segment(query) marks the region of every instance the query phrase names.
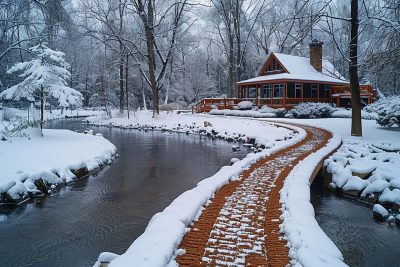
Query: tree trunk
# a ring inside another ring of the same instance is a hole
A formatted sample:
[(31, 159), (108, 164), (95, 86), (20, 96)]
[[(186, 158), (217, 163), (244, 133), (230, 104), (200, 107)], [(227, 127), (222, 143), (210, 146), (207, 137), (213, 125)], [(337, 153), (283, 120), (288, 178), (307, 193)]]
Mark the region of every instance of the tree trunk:
[(123, 46), (122, 42), (120, 42), (120, 56), (119, 69), (119, 73), (120, 91), (120, 102), (120, 113), (123, 113), (124, 111), (124, 72), (124, 57), (122, 52)]
[(362, 136), (361, 108), (360, 90), (359, 86), (358, 75), (358, 62), (357, 58), (358, 54), (357, 48), (358, 44), (358, 28), (359, 24), (358, 17), (358, 0), (351, 0), (351, 29), (350, 52), (350, 66), (349, 71), (351, 91), (352, 103), (352, 117), (351, 136)]
[(233, 80), (234, 72), (234, 66), (235, 62), (234, 58), (233, 39), (233, 38), (231, 35), (229, 38), (229, 52), (228, 73), (228, 87), (227, 96), (230, 98), (234, 97), (233, 96), (233, 84), (234, 78)]
[(42, 84), (41, 86), (40, 95), (40, 100), (41, 104), (40, 108), (41, 110), (40, 118), (40, 122), (41, 136), (43, 136), (43, 132), (44, 118), (44, 89)]
[[(153, 8), (154, 1), (149, 0), (147, 6), (147, 17), (145, 16), (142, 17), (143, 23), (144, 21), (147, 48), (148, 60), (149, 74), (149, 78), (152, 91), (153, 116), (153, 117), (159, 114), (159, 101), (157, 85), (155, 74), (155, 70), (156, 68), (155, 63), (154, 40), (154, 29), (153, 25), (154, 17), (154, 6)], [(142, 10), (144, 9), (142, 5)], [(138, 2), (141, 3), (141, 1)]]
[(125, 72), (125, 86), (126, 98), (126, 102), (127, 114), (129, 120), (129, 98), (128, 81), (128, 62), (129, 56), (127, 53), (126, 57)]

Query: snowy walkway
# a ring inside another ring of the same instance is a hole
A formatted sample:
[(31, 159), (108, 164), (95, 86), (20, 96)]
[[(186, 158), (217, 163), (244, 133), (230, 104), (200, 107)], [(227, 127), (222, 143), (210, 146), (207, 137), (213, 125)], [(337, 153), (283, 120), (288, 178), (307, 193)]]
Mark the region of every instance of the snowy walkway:
[(332, 134), (321, 129), (305, 126), (301, 126), (307, 133), (306, 138), (302, 141), (261, 160), (254, 164), (247, 170), (242, 173), (238, 181), (233, 181), (221, 188), (206, 207), (197, 221), (193, 224), (181, 243), (179, 247), (186, 252), (175, 259), (180, 266), (284, 266), (289, 263), (288, 249), (279, 228), (282, 223), (280, 219), (281, 212), (280, 193), (286, 178), (294, 166), (307, 156), (325, 146)]

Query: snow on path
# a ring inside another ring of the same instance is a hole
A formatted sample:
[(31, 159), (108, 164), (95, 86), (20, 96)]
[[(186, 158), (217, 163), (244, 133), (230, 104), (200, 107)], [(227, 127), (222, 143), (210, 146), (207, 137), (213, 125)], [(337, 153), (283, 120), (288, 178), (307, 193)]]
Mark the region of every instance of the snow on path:
[[(288, 252), (279, 232), (280, 216), (279, 191), (282, 187), (285, 176), (284, 172), (300, 159), (319, 147), (324, 141), (325, 136), (324, 132), (317, 129), (313, 129), (309, 132), (312, 137), (305, 143), (263, 160), (247, 177), (243, 177), (241, 183), (232, 191), (224, 188), (216, 194), (198, 220), (191, 226), (191, 230), (186, 235), (181, 244), (181, 250), (186, 252), (176, 258), (180, 266), (206, 266), (210, 265), (227, 266), (268, 266), (283, 266), (289, 263)], [(317, 251), (307, 259), (315, 264), (312, 266), (320, 266), (326, 262), (334, 266), (344, 266), (342, 254), (323, 232), (318, 238), (318, 244), (323, 246), (321, 250), (329, 254), (321, 256)], [(314, 247), (312, 242), (304, 241), (303, 247)], [(296, 226), (292, 222), (290, 231), (296, 230)], [(218, 209), (215, 205), (219, 205), (220, 200), (225, 203)], [(210, 229), (208, 221), (216, 221)], [(218, 213), (216, 218), (212, 217), (214, 210)], [(302, 194), (309, 195), (306, 191), (300, 190)], [(291, 255), (295, 254), (296, 248), (294, 248)], [(229, 195), (219, 196), (227, 192)], [(203, 234), (209, 238), (204, 239)], [(276, 194), (270, 194), (272, 190)], [(309, 217), (305, 213), (304, 218)], [(204, 242), (199, 242), (202, 238)]]
[(85, 168), (90, 171), (109, 161), (116, 152), (116, 147), (102, 136), (98, 136), (73, 132), (68, 130), (56, 130), (44, 129), (44, 137), (41, 137), (38, 129), (30, 129), (25, 131), (31, 138), (15, 138), (5, 141), (0, 141), (0, 193), (7, 193), (14, 199), (26, 197), (28, 192), (39, 193), (34, 182), (38, 179), (42, 179), (49, 184), (61, 184), (73, 180), (76, 176), (70, 171)]

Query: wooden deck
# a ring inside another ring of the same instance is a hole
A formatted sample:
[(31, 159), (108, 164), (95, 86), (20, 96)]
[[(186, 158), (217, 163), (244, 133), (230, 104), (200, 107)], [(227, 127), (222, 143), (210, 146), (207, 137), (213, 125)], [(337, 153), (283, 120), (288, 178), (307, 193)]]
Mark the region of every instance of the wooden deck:
[[(193, 113), (199, 113), (210, 112), (214, 107), (220, 110), (227, 109), (232, 109), (243, 101), (250, 101), (256, 106), (261, 107), (266, 105), (272, 108), (281, 108), (290, 109), (301, 103), (310, 102), (328, 103), (332, 105), (340, 106), (340, 99), (349, 98), (351, 95), (350, 88), (347, 84), (346, 86), (333, 86), (331, 90), (331, 94), (329, 98), (322, 98), (318, 97), (310, 98), (291, 98), (287, 97), (273, 98), (258, 98), (260, 97), (252, 98), (205, 98), (201, 100), (191, 108)], [(374, 102), (376, 98), (375, 92), (372, 85), (360, 85), (360, 96), (367, 101), (367, 105)]]
[(255, 105), (259, 107), (266, 105), (272, 108), (281, 108), (290, 109), (294, 107), (295, 105), (306, 102), (312, 102), (331, 103), (331, 98), (204, 98), (191, 108), (194, 113), (200, 113), (209, 112), (213, 107), (220, 110), (227, 109), (234, 109), (240, 102), (245, 101), (250, 101)]

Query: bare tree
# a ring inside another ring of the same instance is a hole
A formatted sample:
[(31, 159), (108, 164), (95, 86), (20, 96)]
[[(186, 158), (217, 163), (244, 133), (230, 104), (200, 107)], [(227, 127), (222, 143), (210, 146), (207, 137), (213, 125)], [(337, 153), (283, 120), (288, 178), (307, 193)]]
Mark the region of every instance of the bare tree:
[(361, 106), (360, 91), (358, 73), (358, 30), (359, 26), (358, 13), (358, 0), (351, 0), (351, 37), (349, 46), (350, 54), (350, 64), (349, 71), (351, 92), (352, 102), (352, 121), (351, 134), (354, 136), (362, 136), (361, 111)]

